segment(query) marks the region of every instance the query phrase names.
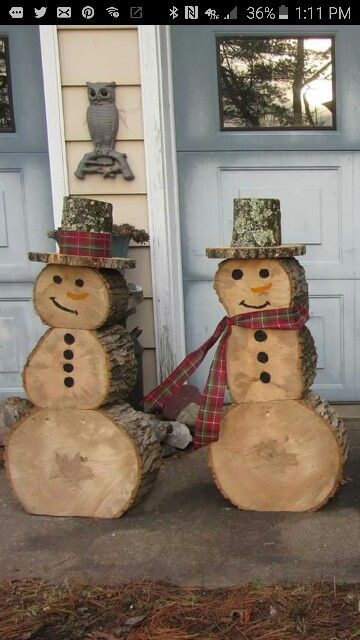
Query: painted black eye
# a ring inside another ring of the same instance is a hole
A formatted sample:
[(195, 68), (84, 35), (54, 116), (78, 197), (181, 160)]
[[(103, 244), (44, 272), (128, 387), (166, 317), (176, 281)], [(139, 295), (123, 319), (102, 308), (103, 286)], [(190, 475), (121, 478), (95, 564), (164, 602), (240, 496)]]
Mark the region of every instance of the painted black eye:
[(55, 275), (53, 278), (53, 282), (57, 284), (60, 284), (62, 282), (62, 278), (58, 275)]
[(242, 278), (243, 277), (243, 273), (240, 269), (236, 269), (232, 271), (232, 278), (236, 280), (238, 280)]
[(261, 278), (265, 278), (269, 277), (270, 273), (269, 275), (269, 270), (264, 268), (265, 269), (260, 269), (259, 274), (259, 275)]
[(90, 90), (90, 95), (93, 97), (97, 96), (96, 95), (96, 91), (93, 89)]
[(78, 287), (83, 287), (84, 285), (84, 281), (81, 279), (76, 279), (75, 281), (75, 285)]
[(100, 93), (103, 97), (107, 97), (108, 95), (108, 91), (106, 89), (102, 89), (101, 88)]

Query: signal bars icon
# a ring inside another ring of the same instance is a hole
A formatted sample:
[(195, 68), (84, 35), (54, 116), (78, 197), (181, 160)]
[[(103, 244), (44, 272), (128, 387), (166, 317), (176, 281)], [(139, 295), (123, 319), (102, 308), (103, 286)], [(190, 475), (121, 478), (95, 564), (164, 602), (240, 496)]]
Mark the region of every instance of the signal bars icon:
[(118, 18), (120, 14), (118, 8), (113, 6), (106, 8), (106, 10), (109, 14), (110, 16), (114, 18)]
[(227, 14), (224, 19), (227, 20), (237, 20), (238, 16), (238, 9), (236, 5), (232, 10), (232, 11)]

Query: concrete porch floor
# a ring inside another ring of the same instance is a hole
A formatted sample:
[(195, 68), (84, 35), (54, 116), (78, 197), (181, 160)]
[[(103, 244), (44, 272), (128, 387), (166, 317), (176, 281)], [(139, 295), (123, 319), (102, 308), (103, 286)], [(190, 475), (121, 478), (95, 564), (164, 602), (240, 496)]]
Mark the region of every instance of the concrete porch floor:
[(30, 577), (40, 577), (55, 581), (73, 578), (89, 581), (115, 582), (146, 577), (182, 585), (199, 585), (207, 587), (220, 587), (236, 585), (253, 580), (260, 580), (267, 583), (328, 580), (342, 582), (360, 582), (360, 421), (346, 419), (350, 444), (350, 454), (346, 472), (347, 482), (325, 508), (316, 513), (288, 514), (246, 512), (237, 510), (222, 497), (212, 482), (203, 450), (176, 459), (170, 458), (164, 464), (154, 491), (145, 501), (118, 520), (99, 520), (40, 517), (26, 514), (11, 496), (4, 473), (0, 476), (0, 574), (2, 579), (24, 579)]

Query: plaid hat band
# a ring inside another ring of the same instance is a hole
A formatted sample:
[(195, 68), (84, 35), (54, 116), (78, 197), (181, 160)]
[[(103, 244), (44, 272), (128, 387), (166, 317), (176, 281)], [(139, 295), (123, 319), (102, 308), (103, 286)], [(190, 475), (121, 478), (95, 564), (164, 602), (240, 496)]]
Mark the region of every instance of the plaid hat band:
[(182, 387), (202, 362), (210, 348), (219, 340), (218, 346), (210, 370), (206, 385), (202, 396), (202, 400), (195, 428), (194, 449), (218, 441), (221, 417), (224, 400), (225, 389), (227, 382), (226, 359), (226, 352), (227, 340), (234, 325), (253, 329), (300, 330), (309, 318), (309, 311), (307, 306), (293, 306), (288, 308), (257, 311), (231, 317), (226, 316), (218, 324), (212, 336), (196, 350), (188, 355), (172, 373), (157, 387), (151, 391), (144, 399), (145, 410), (149, 411), (157, 407), (162, 408), (167, 400), (171, 398), (178, 389)]
[(60, 253), (70, 255), (98, 257), (111, 257), (111, 233), (105, 232), (82, 231), (59, 229), (58, 232), (58, 238)]

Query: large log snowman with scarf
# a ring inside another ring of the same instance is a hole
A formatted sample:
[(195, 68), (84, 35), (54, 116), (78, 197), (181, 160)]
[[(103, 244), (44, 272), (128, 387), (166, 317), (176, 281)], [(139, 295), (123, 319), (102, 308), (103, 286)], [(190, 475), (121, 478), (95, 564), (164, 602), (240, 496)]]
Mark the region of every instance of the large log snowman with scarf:
[[(313, 339), (305, 324), (308, 319), (308, 290), (304, 269), (294, 256), (305, 254), (305, 244), (281, 244), (280, 201), (273, 199), (241, 199), (234, 200), (234, 226), (231, 247), (207, 248), (207, 257), (223, 259), (215, 276), (214, 288), (227, 313), (207, 342), (187, 357), (171, 375), (145, 398), (147, 407), (163, 406), (167, 400), (191, 375), (217, 340), (218, 344), (205, 389), (196, 425), (195, 447), (209, 445), (209, 462), (216, 484), (222, 493), (239, 508), (262, 511), (306, 511), (319, 509), (333, 496), (342, 480), (346, 449), (346, 440), (342, 422), (325, 400), (310, 391), (315, 375), (317, 355)], [(224, 410), (224, 393), (227, 385), (233, 403)]]

